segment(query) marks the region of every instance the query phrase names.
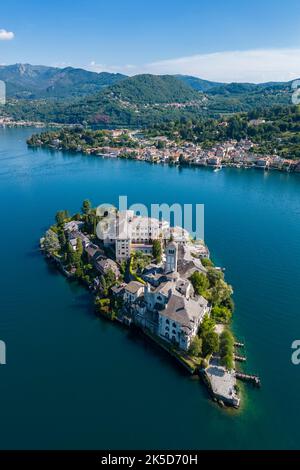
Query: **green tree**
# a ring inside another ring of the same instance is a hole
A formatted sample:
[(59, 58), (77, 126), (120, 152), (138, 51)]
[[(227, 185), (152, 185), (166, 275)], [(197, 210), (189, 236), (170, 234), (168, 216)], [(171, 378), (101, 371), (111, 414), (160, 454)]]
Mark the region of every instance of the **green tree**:
[(116, 277), (114, 273), (110, 268), (105, 275), (106, 284), (107, 288), (109, 288), (113, 286), (116, 282)]
[(202, 336), (203, 345), (202, 347), (204, 356), (215, 353), (219, 351), (219, 338), (218, 334), (213, 331), (206, 331)]
[(77, 238), (77, 242), (75, 256), (75, 260), (77, 264), (80, 264), (82, 258), (83, 252), (83, 244), (81, 238)]
[(220, 336), (220, 346), (219, 350), (221, 359), (221, 364), (229, 370), (233, 369), (234, 365), (234, 338), (231, 332), (227, 329), (225, 330), (224, 330)]
[(200, 336), (204, 335), (205, 333), (210, 331), (214, 331), (216, 325), (214, 320), (206, 314), (204, 317), (202, 322), (200, 326)]
[(59, 239), (57, 235), (53, 230), (49, 229), (46, 233), (45, 235), (44, 242), (44, 247), (46, 251), (52, 254), (59, 251), (60, 249), (60, 244)]
[(204, 267), (213, 267), (213, 262), (208, 258), (201, 258), (201, 262)]
[(154, 240), (153, 242), (153, 246), (152, 250), (153, 256), (158, 264), (161, 262), (162, 256), (162, 248), (160, 240)]
[(213, 305), (219, 305), (226, 301), (229, 297), (230, 298), (233, 293), (233, 288), (222, 279), (218, 281), (217, 281), (213, 288), (211, 290), (211, 301)]
[(56, 221), (58, 225), (63, 225), (69, 217), (68, 211), (64, 210), (63, 210), (56, 212)]
[(207, 277), (209, 281), (211, 287), (213, 287), (221, 280), (223, 280), (224, 276), (223, 272), (214, 268), (208, 268), (207, 273)]
[(190, 280), (193, 286), (194, 290), (197, 295), (203, 295), (203, 294), (209, 287), (209, 281), (206, 276), (206, 275), (197, 271), (191, 275)]
[(164, 149), (166, 147), (166, 143), (164, 141), (160, 140), (158, 140), (156, 144), (156, 148), (159, 149)]
[(232, 315), (232, 312), (227, 308), (223, 306), (214, 306), (211, 313), (212, 318), (218, 323), (229, 323)]
[(76, 254), (72, 246), (69, 241), (69, 243), (67, 245), (67, 261), (69, 265), (74, 265), (74, 264), (76, 261)]
[(109, 298), (96, 298), (95, 302), (95, 306), (96, 312), (101, 314), (104, 315), (109, 315), (110, 313), (110, 311), (111, 303)]
[(104, 275), (103, 275), (100, 277), (100, 281), (102, 290), (104, 297), (108, 296), (109, 286), (107, 284), (106, 279)]
[(64, 230), (59, 230), (58, 232), (58, 236), (59, 242), (63, 250), (64, 249), (65, 249), (67, 241), (66, 238)]
[(92, 205), (91, 207), (91, 202), (87, 199), (83, 201), (82, 208), (82, 213), (86, 215), (90, 212)]
[(202, 353), (202, 339), (198, 336), (196, 336), (193, 340), (191, 344), (189, 349), (189, 353), (193, 356), (198, 357), (200, 357)]
[(232, 298), (233, 297), (229, 297), (225, 299), (222, 302), (222, 306), (226, 307), (231, 313), (233, 312), (235, 307), (234, 302)]
[(151, 261), (151, 256), (150, 256), (146, 254), (141, 251), (136, 251), (132, 257), (132, 268), (133, 272), (138, 273), (142, 273), (145, 268)]

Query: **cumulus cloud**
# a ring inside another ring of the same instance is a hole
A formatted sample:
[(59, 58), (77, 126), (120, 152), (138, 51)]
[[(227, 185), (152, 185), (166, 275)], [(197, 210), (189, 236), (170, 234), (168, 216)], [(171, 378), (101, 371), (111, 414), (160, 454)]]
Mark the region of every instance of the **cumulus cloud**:
[(7, 40), (12, 40), (14, 37), (14, 33), (6, 30), (4, 29), (0, 29), (0, 40), (4, 41)]
[(108, 66), (94, 62), (90, 64), (89, 68), (97, 72), (106, 70), (107, 71), (124, 73), (130, 75), (141, 73), (164, 74), (180, 74), (191, 75), (205, 79), (214, 81), (229, 82), (249, 82), (256, 83), (272, 81), (288, 81), (300, 77), (300, 48), (287, 48), (285, 49), (268, 49), (218, 52), (157, 61), (141, 65)]

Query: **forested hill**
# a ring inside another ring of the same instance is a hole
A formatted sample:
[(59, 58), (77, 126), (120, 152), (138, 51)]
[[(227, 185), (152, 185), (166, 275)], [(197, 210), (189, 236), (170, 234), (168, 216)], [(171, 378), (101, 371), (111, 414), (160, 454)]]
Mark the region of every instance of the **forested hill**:
[(133, 77), (126, 78), (111, 86), (106, 87), (101, 91), (83, 98), (78, 97), (72, 100), (43, 100), (21, 101), (9, 103), (6, 107), (6, 112), (15, 119), (38, 120), (52, 122), (101, 124), (136, 126), (151, 125), (158, 121), (177, 118), (181, 113), (192, 116), (196, 110), (200, 113), (206, 101), (205, 96), (173, 76), (138, 75)]
[(0, 67), (0, 80), (6, 81), (8, 94), (8, 104), (0, 109), (0, 116), (8, 116), (16, 120), (23, 120), (80, 124), (84, 123), (117, 126), (129, 126), (140, 127), (151, 126), (156, 123), (203, 117), (219, 118), (219, 116), (250, 111), (260, 106), (266, 109), (277, 105), (290, 106), (293, 91), (290, 83), (268, 83), (264, 84), (236, 83), (227, 84), (211, 82), (194, 77), (165, 75), (161, 76), (145, 74), (128, 77), (120, 74), (96, 73), (70, 67), (63, 69), (49, 67), (18, 64), (12, 66)]
[(36, 66), (28, 64), (16, 64), (7, 66), (0, 66), (0, 79), (6, 83), (7, 93), (8, 98), (25, 99), (33, 99), (66, 98), (86, 95), (96, 93), (105, 87), (113, 84), (125, 78), (125, 75), (104, 72), (100, 73), (91, 72), (83, 69), (69, 67), (65, 68), (61, 68), (44, 66)]
[(103, 93), (106, 97), (111, 96), (122, 101), (128, 102), (132, 104), (141, 105), (148, 104), (183, 103), (198, 100), (202, 97), (200, 93), (187, 84), (173, 76), (168, 75), (160, 76), (144, 74), (125, 79), (113, 86), (107, 88)]

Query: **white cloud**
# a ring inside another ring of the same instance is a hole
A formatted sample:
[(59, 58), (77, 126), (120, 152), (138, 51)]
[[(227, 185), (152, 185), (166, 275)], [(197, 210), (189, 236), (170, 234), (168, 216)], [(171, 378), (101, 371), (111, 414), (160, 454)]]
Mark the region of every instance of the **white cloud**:
[(272, 81), (288, 81), (300, 77), (300, 49), (286, 48), (288, 49), (267, 49), (238, 51), (229, 51), (206, 54), (201, 54), (190, 56), (153, 62), (142, 65), (107, 66), (104, 64), (98, 64), (94, 61), (89, 64), (89, 69), (97, 72), (104, 71), (118, 72), (130, 75), (141, 73), (166, 74), (183, 74), (196, 76), (207, 80), (227, 82), (251, 82), (256, 83)]
[(128, 75), (133, 75), (144, 72), (138, 71), (141, 70), (143, 66), (141, 67), (137, 67), (139, 66), (129, 64), (121, 66), (115, 65), (100, 64), (93, 60), (90, 63), (86, 68), (89, 70), (96, 72), (122, 73)]
[(12, 40), (14, 37), (15, 36), (13, 32), (10, 32), (4, 29), (0, 29), (0, 40), (4, 40), (2, 41), (8, 40)]

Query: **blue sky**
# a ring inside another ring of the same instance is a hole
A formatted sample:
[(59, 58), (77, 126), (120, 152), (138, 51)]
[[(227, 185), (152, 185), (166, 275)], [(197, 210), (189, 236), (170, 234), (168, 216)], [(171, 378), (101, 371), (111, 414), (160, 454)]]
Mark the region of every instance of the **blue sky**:
[(11, 0), (1, 5), (0, 26), (0, 64), (21, 62), (61, 66), (70, 65), (97, 71), (118, 71), (130, 74), (145, 72), (156, 73), (187, 73), (215, 80), (234, 81), (262, 81), (295, 78), (300, 76), (300, 0), (238, 0), (216, 0), (211, 2), (199, 0), (121, 0), (104, 1), (100, 0), (52, 0), (47, 1), (29, 0), (24, 1)]

